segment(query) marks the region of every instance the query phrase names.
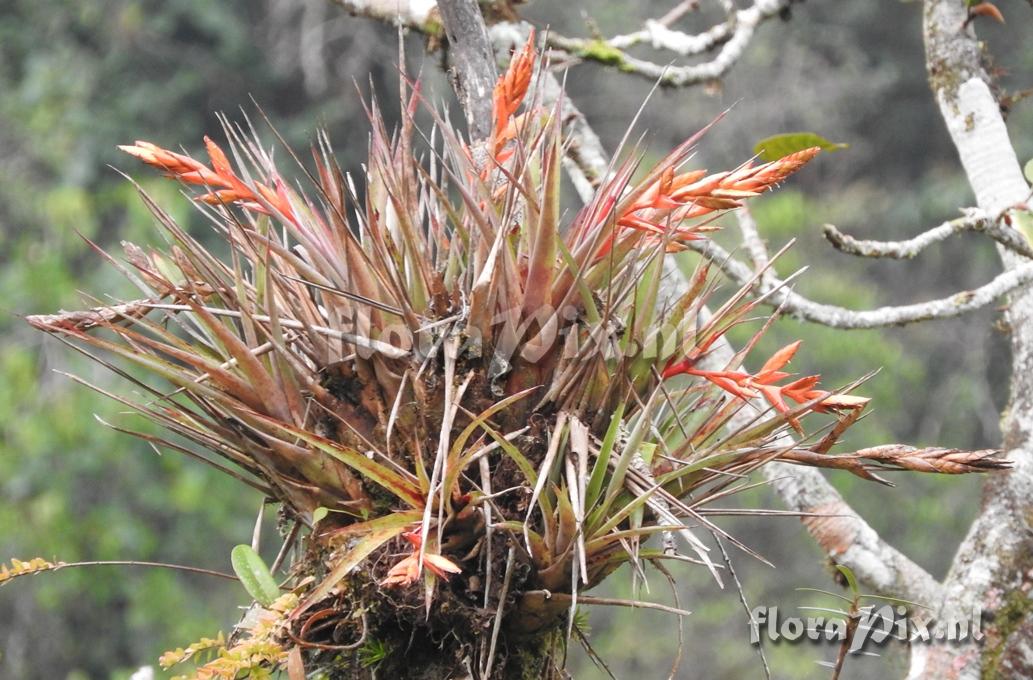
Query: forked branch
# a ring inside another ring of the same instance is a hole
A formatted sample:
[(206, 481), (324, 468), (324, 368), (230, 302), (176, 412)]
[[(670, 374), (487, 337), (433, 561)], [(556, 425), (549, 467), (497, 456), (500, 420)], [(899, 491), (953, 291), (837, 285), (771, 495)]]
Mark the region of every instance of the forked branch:
[[(674, 28), (678, 22), (699, 7), (699, 0), (683, 0), (658, 19), (647, 19), (639, 30), (609, 38), (581, 38), (567, 37), (551, 32), (547, 35), (547, 45), (559, 61), (572, 60), (591, 61), (671, 87), (685, 87), (714, 82), (724, 76), (743, 56), (760, 24), (785, 12), (795, 0), (756, 0), (746, 8), (738, 9), (730, 2), (720, 1), (725, 14), (725, 19), (700, 32), (692, 33)], [(433, 0), (332, 0), (349, 13), (407, 27), (429, 35), (438, 35), (443, 22), (447, 33), (449, 24), (454, 22), (449, 13), (448, 3), (440, 3)], [(653, 61), (631, 55), (626, 51), (637, 46), (648, 46), (673, 58), (695, 57), (717, 51), (712, 59), (694, 64), (671, 65), (663, 58)], [(511, 21), (498, 21), (493, 27), (505, 26), (516, 27), (520, 23)]]
[[(641, 77), (671, 87), (684, 87), (715, 81), (724, 76), (744, 54), (758, 26), (765, 21), (782, 13), (788, 8), (792, 0), (757, 0), (747, 8), (730, 11), (725, 21), (699, 33), (692, 34), (670, 28), (674, 21), (683, 15), (678, 10), (686, 4), (684, 2), (663, 18), (646, 20), (643, 28), (635, 32), (606, 39), (567, 38), (556, 34), (549, 34), (547, 41), (548, 46), (561, 54), (618, 68), (622, 72)], [(666, 62), (652, 61), (632, 56), (626, 49), (644, 44), (675, 57), (697, 56), (720, 48), (714, 59), (696, 64), (672, 65)]]

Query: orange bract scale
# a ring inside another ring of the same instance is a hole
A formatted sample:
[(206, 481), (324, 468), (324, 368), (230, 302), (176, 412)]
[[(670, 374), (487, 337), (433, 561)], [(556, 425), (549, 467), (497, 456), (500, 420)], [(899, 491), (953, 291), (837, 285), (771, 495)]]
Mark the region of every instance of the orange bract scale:
[(492, 148), (493, 154), (498, 160), (503, 146), (517, 134), (510, 124), (511, 119), (525, 98), (532, 76), (537, 55), (534, 46), (535, 33), (532, 28), (526, 43), (520, 52), (514, 55), (505, 74), (500, 78), (496, 84), (493, 96), (495, 118), (492, 136), (493, 141)]
[[(422, 540), (419, 531), (414, 531), (402, 534), (413, 546), (413, 552), (394, 565), (388, 572), (387, 576), (381, 581), (381, 585), (405, 587), (412, 584), (419, 578), (421, 570), (419, 555)], [(461, 573), (462, 569), (450, 560), (438, 554), (425, 551), (423, 555), (423, 566), (439, 577), (447, 580), (451, 575)]]

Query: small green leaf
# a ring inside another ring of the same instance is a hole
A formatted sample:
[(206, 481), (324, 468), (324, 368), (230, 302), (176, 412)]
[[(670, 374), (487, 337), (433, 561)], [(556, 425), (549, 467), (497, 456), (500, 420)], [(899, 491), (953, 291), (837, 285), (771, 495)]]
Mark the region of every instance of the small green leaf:
[(242, 544), (234, 547), (231, 553), (231, 561), (234, 571), (240, 580), (246, 591), (261, 605), (268, 606), (280, 596), (280, 590), (268, 568), (262, 559), (249, 545)]
[(1033, 158), (1025, 164), (1023, 169), (1024, 175), (1028, 182), (1033, 183)]
[(312, 517), (312, 523), (314, 527), (316, 525), (327, 516), (329, 511), (327, 507), (321, 506), (316, 508), (313, 512)]
[(843, 575), (847, 582), (850, 589), (854, 595), (858, 595), (860, 591), (856, 578), (852, 570), (845, 566), (837, 564), (836, 569)]
[(639, 453), (644, 463), (651, 466), (658, 445), (655, 443), (643, 443), (639, 448)]
[(798, 132), (776, 135), (760, 140), (755, 146), (753, 150), (761, 160), (767, 162), (774, 161), (793, 153), (817, 146), (826, 151), (836, 151), (848, 148), (849, 144), (832, 142), (814, 133), (806, 132)]

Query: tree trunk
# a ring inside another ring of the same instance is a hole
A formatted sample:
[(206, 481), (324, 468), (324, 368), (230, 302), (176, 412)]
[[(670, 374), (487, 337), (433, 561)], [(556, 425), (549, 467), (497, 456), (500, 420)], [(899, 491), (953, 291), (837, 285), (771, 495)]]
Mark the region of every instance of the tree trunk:
[[(960, 620), (982, 614), (986, 639), (980, 644), (971, 640), (961, 644), (914, 645), (909, 679), (1033, 678), (1033, 605), (1027, 595), (1033, 581), (1033, 407), (1033, 292), (1027, 291), (1013, 295), (1005, 317), (1010, 330), (1012, 365), (1009, 405), (1002, 417), (1003, 447), (1016, 466), (1009, 474), (989, 476), (984, 488), (982, 508), (957, 553), (943, 586), (943, 600), (934, 614), (939, 621)], [(1028, 199), (1029, 188), (1023, 176), (988, 77), (980, 62), (980, 46), (966, 22), (966, 8), (960, 0), (926, 0), (924, 30), (930, 84), (980, 208), (995, 216)], [(1012, 252), (998, 248), (1005, 267), (1011, 270), (1026, 261)]]

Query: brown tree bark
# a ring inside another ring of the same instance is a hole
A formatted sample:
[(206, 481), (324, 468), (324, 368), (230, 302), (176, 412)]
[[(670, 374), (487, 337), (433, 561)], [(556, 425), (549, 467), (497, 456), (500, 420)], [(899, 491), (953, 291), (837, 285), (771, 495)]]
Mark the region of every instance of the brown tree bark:
[(449, 45), (449, 55), (452, 71), (452, 84), (464, 111), (471, 139), (476, 141), (486, 139), (491, 132), (493, 104), (492, 99), (493, 89), (498, 76), (492, 48), (483, 16), (477, 3), (473, 0), (439, 0), (438, 6)]

